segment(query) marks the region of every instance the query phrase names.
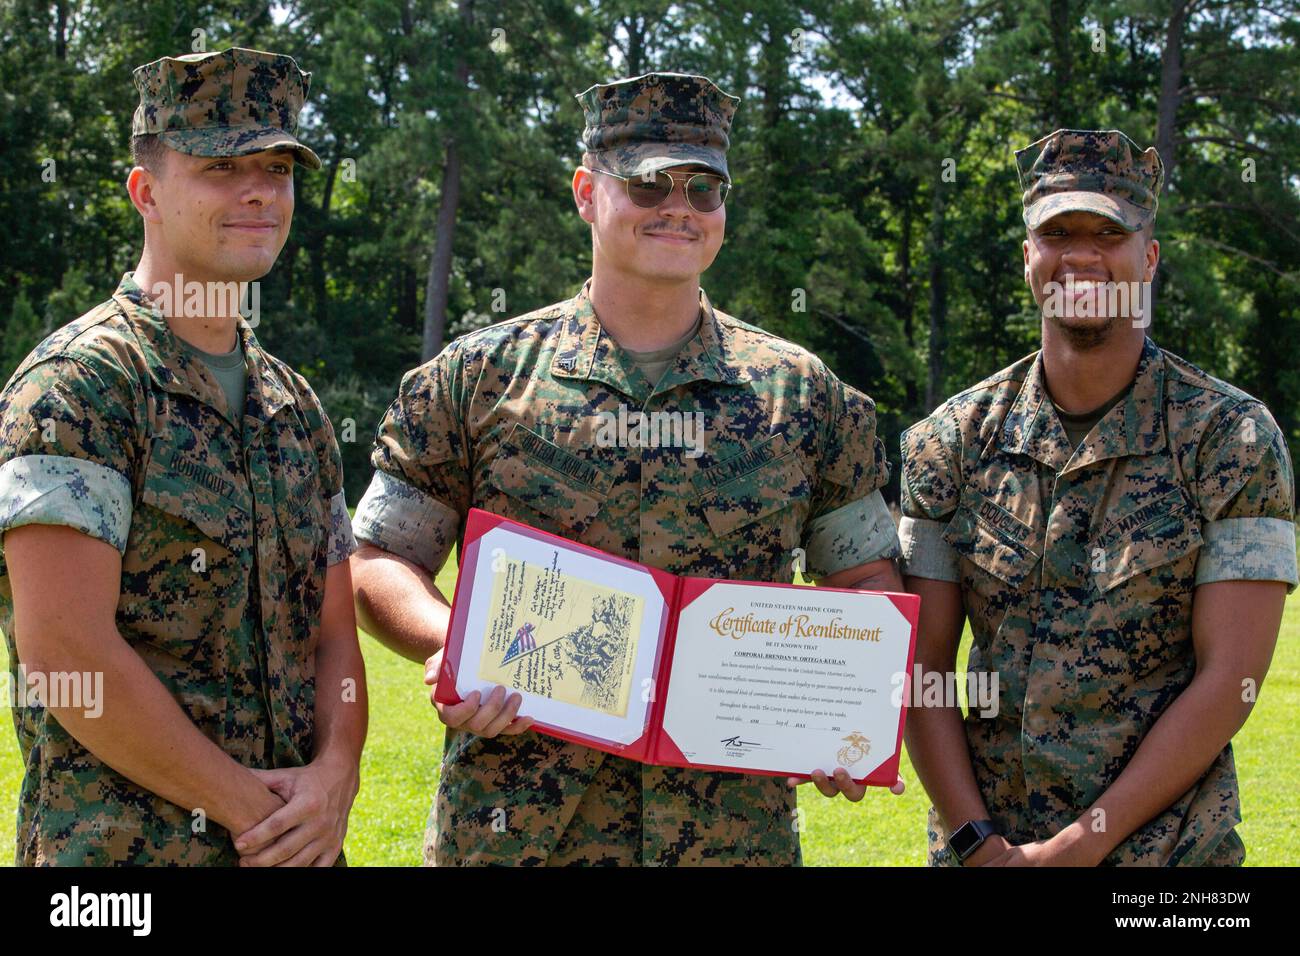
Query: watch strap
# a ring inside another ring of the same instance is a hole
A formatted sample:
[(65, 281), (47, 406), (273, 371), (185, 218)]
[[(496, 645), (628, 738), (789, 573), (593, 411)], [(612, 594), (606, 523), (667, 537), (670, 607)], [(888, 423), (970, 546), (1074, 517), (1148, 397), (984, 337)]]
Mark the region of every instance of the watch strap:
[(947, 845), (959, 861), (963, 862), (976, 852), (989, 837), (998, 834), (997, 825), (990, 819), (968, 821), (957, 828), (947, 840)]

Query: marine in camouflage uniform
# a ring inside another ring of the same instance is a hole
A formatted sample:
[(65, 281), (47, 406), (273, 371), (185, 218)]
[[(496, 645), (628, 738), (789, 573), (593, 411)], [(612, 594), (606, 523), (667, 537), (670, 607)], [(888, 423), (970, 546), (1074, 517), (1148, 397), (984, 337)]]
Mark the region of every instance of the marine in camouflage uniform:
[[(436, 574), (461, 536), (468, 509), (478, 507), (676, 574), (789, 582), (793, 548), (806, 548), (808, 573), (819, 577), (898, 553), (895, 527), (878, 490), (889, 474), (870, 399), (842, 383), (810, 352), (717, 310), (700, 291), (701, 325), (657, 384), (650, 381), (602, 327), (588, 296), (588, 284), (571, 299), (464, 336), (407, 376), (380, 426), (372, 460), (377, 473), (354, 518), (358, 537)], [(783, 779), (645, 765), (535, 732), (490, 738), (450, 729), (424, 855), (430, 865), (799, 863), (795, 792)], [(652, 74), (591, 89), (580, 97), (586, 110), (588, 157), (626, 175), (697, 161), (726, 174), (723, 156), (734, 101), (703, 77)], [(704, 417), (703, 453), (693, 458), (680, 447), (604, 447), (598, 439), (604, 417), (620, 415), (620, 408)], [(665, 154), (660, 148), (674, 136), (691, 137)]]
[[(305, 766), (313, 757), (315, 667), (327, 566), (346, 559), (355, 546), (343, 494), (341, 458), (329, 420), (306, 380), (262, 349), (247, 322), (237, 323), (247, 370), (246, 405), (231, 409), (215, 376), (179, 341), (128, 272), (110, 299), (52, 334), (22, 362), (0, 396), (0, 534), (28, 524), (64, 525), (114, 546), (122, 555), (117, 630), (174, 697), (187, 717), (228, 755), (250, 768)], [(12, 711), (25, 771), (19, 800), (16, 859), (19, 865), (234, 864), (239, 860), (229, 833), (213, 821), (196, 833), (192, 813), (138, 786), (94, 757), (41, 705)], [(233, 88), (241, 98), (218, 104), (229, 129), (202, 132), (208, 144), (166, 139), (167, 144), (211, 155), (239, 155), (276, 145), (297, 145), (290, 133), (306, 85), (291, 57), (237, 50), (197, 57), (167, 58), (140, 68), (135, 75), (145, 104), (137, 114), (136, 132), (182, 127), (181, 88), (196, 96), (193, 123), (202, 129), (212, 96)], [(0, 617), (15, 687), (19, 681), (12, 584), (0, 550)], [(252, 115), (271, 116), (286, 103), (277, 125), (251, 145), (241, 137)]]
[[(973, 637), (968, 668), (998, 674), (1001, 692), (996, 716), (985, 717), (973, 706), (963, 722), (978, 787), (994, 822), (1012, 845), (1047, 839), (1080, 818), (1126, 767), (1143, 738), (1196, 673), (1191, 616), (1197, 586), (1220, 580), (1297, 581), (1292, 467), (1284, 437), (1264, 404), (1145, 339), (1133, 386), (1076, 448), (1069, 440), (1045, 386), (1041, 353), (1032, 354), (950, 399), (902, 436), (903, 476), (901, 536), (905, 575), (957, 583)], [(1154, 149), (1141, 153), (1119, 132), (1059, 131), (1017, 153), (1030, 229), (1063, 211), (1097, 211), (1134, 231), (1154, 219), (1162, 169)], [(1224, 865), (1242, 863), (1245, 847), (1233, 827), (1242, 820), (1230, 743), (1186, 793), (1115, 847), (1105, 864)], [(930, 863), (955, 865), (939, 816), (930, 809)]]

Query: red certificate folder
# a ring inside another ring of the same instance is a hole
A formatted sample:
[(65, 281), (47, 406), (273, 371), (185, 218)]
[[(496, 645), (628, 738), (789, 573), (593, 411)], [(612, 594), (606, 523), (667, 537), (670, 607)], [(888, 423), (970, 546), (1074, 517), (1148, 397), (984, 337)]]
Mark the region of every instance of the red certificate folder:
[[(760, 582), (735, 582), (673, 575), (478, 509), (470, 509), (445, 652), (434, 699), (447, 704), (461, 703), (464, 693), (506, 682), (478, 680), (476, 649), (483, 648), (483, 598), (479, 597), (475, 632), (467, 633), (477, 584), (492, 588), (492, 562), (508, 549), (493, 545), (526, 542), (604, 573), (585, 576), (605, 582), (629, 571), (650, 576), (649, 601), (663, 600), (656, 633), (640, 632), (640, 650), (633, 651), (647, 676), (638, 676), (621, 730), (611, 731), (619, 718), (584, 718), (585, 711), (526, 693), (519, 715), (534, 717), (533, 730), (644, 763), (777, 776), (808, 777), (815, 768), (829, 773), (844, 765), (857, 783), (892, 786), (897, 776), (914, 657), (919, 596)], [(891, 627), (859, 628), (799, 611), (821, 611), (796, 602), (836, 600), (832, 594), (861, 610), (869, 600)], [(833, 673), (845, 660), (812, 654), (876, 655), (892, 663), (887, 678), (893, 689), (887, 701), (879, 667), (865, 681), (855, 672)], [(759, 608), (780, 608), (770, 619), (729, 615), (730, 605), (702, 627), (698, 612), (712, 613), (707, 602), (738, 594), (745, 602), (762, 597)], [(699, 652), (723, 660), (714, 680), (700, 685), (694, 658)], [(532, 646), (530, 625), (521, 629), (508, 654)], [(801, 696), (798, 706), (783, 707), (796, 686), (815, 688)], [(772, 631), (785, 610), (789, 639)], [(862, 715), (870, 716), (871, 739), (858, 731)], [(682, 657), (682, 673), (673, 672), (674, 658)], [(684, 617), (693, 621), (688, 631), (678, 631)], [(745, 628), (770, 630), (758, 635), (741, 633)], [(813, 710), (825, 694), (827, 711)], [(816, 680), (837, 680), (840, 684), (812, 684)], [(736, 694), (735, 702), (720, 703), (729, 694)]]

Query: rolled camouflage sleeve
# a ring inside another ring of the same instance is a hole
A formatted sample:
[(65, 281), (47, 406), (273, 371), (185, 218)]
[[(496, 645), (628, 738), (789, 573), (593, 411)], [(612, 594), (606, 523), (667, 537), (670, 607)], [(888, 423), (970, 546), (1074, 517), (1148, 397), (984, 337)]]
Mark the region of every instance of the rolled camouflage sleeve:
[(903, 432), (901, 438), (902, 470), (900, 486), (900, 508), (902, 513), (899, 528), (904, 575), (944, 581), (960, 582), (959, 557), (955, 549), (942, 536), (957, 506), (960, 495), (955, 432), (941, 410)]
[(108, 543), (122, 553), (126, 548), (132, 515), (134, 463), (137, 459), (133, 392), (109, 372), (104, 374), (77, 360), (61, 357), (34, 365), (11, 381), (0, 398), (0, 534), (28, 524), (64, 525)]
[(1204, 520), (1202, 528), (1203, 542), (1196, 569), (1196, 585), (1227, 580), (1273, 580), (1286, 582), (1290, 593), (1298, 584), (1294, 511), (1294, 474), (1285, 439), (1269, 411), (1259, 402), (1246, 402), (1233, 409), (1203, 442), (1197, 461), (1197, 503)]
[(454, 346), (449, 346), (437, 358), (404, 375), (399, 392), (380, 423), (371, 460), (376, 472), (355, 513), (354, 527), (357, 537), (436, 573), (450, 554), (463, 518), (469, 509), (470, 489), (467, 448), (452, 386)]
[(877, 436), (874, 404), (866, 395), (831, 376), (828, 387), (828, 417), (831, 424), (815, 481), (811, 515), (803, 537), (808, 573), (817, 579), (875, 560), (898, 557), (899, 551), (896, 526), (879, 489), (888, 481), (889, 471), (883, 443)]

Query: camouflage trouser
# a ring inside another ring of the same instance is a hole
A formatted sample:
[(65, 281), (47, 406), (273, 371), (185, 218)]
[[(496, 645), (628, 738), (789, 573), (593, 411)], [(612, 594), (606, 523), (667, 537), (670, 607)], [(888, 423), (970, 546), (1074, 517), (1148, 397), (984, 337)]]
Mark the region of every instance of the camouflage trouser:
[[(629, 761), (612, 758), (605, 761), (580, 798), (573, 816), (563, 831), (555, 848), (545, 859), (546, 866), (583, 865), (639, 865), (642, 845), (640, 776), (628, 770), (639, 766)], [(540, 862), (522, 855), (507, 859), (482, 847), (457, 855), (455, 860), (439, 859), (436, 811), (431, 814), (424, 841), (424, 862), (427, 866), (471, 864), (504, 866)]]
[(794, 797), (782, 779), (650, 766), (532, 733), (512, 738), (483, 739), (468, 734), (448, 737), (448, 754), (425, 836), (424, 863), (431, 866), (490, 865), (697, 865), (706, 864), (799, 865), (800, 853), (794, 818)]
[(642, 849), (642, 800), (640, 765), (623, 759), (607, 757), (580, 801), (572, 819), (564, 830), (556, 847), (547, 860), (547, 866), (584, 865), (640, 865)]

